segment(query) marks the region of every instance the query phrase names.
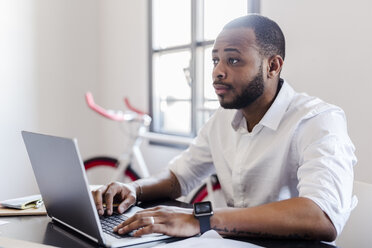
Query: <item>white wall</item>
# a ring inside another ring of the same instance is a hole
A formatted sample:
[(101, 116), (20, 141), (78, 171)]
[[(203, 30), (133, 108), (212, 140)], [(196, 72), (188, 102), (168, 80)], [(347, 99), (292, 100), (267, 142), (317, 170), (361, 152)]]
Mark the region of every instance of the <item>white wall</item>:
[[(147, 24), (146, 0), (132, 1), (110, 0), (112, 1), (100, 1), (99, 7), (101, 16), (100, 21), (100, 35), (99, 39), (100, 43), (99, 49), (100, 53), (100, 93), (103, 100), (99, 103), (107, 108), (116, 109), (125, 109), (123, 98), (127, 96), (133, 105), (142, 110), (148, 111), (148, 86), (147, 65), (148, 61)], [(108, 120), (103, 122), (102, 139), (105, 144), (102, 148), (102, 153), (117, 155), (122, 151), (122, 134), (119, 129), (117, 123)]]
[(99, 142), (92, 142), (92, 136), (99, 131), (99, 122), (94, 119), (85, 103), (84, 96), (86, 91), (95, 91), (99, 86), (98, 76), (99, 72), (98, 64), (99, 56), (98, 52), (99, 22), (98, 1), (84, 0), (54, 0), (50, 1), (40, 0), (34, 2), (35, 62), (35, 75), (38, 92), (38, 102), (39, 120), (38, 131), (63, 136), (78, 138), (82, 155), (99, 151)]
[(72, 137), (77, 137), (80, 141), (81, 149), (83, 154), (96, 153), (99, 149), (98, 143), (92, 143), (90, 137), (98, 131), (98, 122), (91, 115), (84, 102), (84, 92), (88, 90), (96, 90), (98, 86), (98, 44), (98, 19), (97, 1), (87, 0), (0, 0), (0, 72), (1, 102), (0, 106), (2, 119), (0, 131), (1, 135), (0, 146), (1, 161), (0, 168), (0, 200), (12, 197), (21, 196), (38, 192), (38, 190), (20, 133), (21, 130), (28, 130)]
[[(37, 91), (35, 88), (33, 38), (34, 38), (32, 17), (33, 10), (31, 2), (15, 0), (13, 1), (0, 1), (0, 114), (1, 118), (0, 125), (0, 156), (1, 160), (0, 165), (0, 200), (12, 195), (19, 195), (26, 191), (35, 191), (36, 187), (31, 168), (26, 166), (27, 160), (21, 137), (20, 130), (25, 129), (34, 129), (37, 125), (38, 118), (37, 100)], [(21, 184), (27, 185), (27, 189), (24, 189)]]

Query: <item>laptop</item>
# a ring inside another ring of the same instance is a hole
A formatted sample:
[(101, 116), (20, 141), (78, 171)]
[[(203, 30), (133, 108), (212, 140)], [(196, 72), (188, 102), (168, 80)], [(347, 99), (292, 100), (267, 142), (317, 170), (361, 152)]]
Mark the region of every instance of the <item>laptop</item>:
[[(22, 131), (22, 135), (28, 154), (48, 215), (55, 221), (81, 234), (99, 244), (108, 247), (122, 247), (159, 241), (172, 238), (168, 236), (160, 234), (151, 234), (140, 237), (133, 237), (129, 235), (118, 235), (112, 232), (112, 228), (106, 228), (102, 226), (101, 222), (108, 218), (115, 218), (112, 216), (103, 217), (98, 215), (90, 188), (88, 184), (84, 166), (78, 149), (77, 140), (68, 138), (59, 137), (36, 133)], [(129, 217), (142, 208), (134, 206), (118, 217), (124, 219)]]

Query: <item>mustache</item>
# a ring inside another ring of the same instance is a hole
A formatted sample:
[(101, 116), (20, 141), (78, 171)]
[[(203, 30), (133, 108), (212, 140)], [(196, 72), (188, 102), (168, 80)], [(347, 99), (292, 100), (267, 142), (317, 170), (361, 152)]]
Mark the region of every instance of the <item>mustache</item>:
[(213, 84), (213, 86), (223, 86), (228, 88), (231, 89), (233, 88), (231, 84), (218, 81), (214, 81)]

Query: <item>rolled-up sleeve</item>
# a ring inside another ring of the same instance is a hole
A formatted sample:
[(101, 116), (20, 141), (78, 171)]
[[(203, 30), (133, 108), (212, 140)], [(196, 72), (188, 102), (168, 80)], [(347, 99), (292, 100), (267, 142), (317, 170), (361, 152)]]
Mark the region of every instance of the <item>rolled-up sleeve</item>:
[(299, 182), (298, 186), (299, 196), (308, 198), (314, 201), (328, 216), (332, 222), (338, 234), (340, 234), (349, 216), (351, 211), (357, 205), (357, 199), (352, 194), (354, 175), (353, 168), (357, 161), (354, 154), (355, 148), (347, 134), (346, 120), (343, 111), (339, 109), (332, 109), (319, 114), (304, 121), (299, 127), (297, 148), (300, 155), (300, 159), (299, 168), (297, 174)]

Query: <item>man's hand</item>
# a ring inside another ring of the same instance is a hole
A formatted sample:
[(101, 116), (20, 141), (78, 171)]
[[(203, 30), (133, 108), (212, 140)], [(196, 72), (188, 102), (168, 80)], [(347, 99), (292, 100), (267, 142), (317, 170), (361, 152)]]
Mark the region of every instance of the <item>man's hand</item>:
[(114, 202), (120, 203), (118, 207), (118, 212), (121, 213), (125, 212), (129, 207), (135, 204), (136, 200), (136, 188), (131, 184), (125, 184), (117, 182), (115, 182), (105, 185), (92, 192), (94, 199), (99, 215), (104, 215), (104, 208), (103, 204), (106, 203), (106, 214), (111, 215), (113, 211), (113, 206)]
[(154, 233), (160, 233), (165, 234), (170, 236), (183, 237), (188, 237), (196, 235), (200, 232), (199, 221), (193, 216), (192, 209), (187, 209), (183, 208), (162, 206), (157, 207), (148, 209), (137, 212), (136, 214), (113, 229), (120, 234), (125, 234), (130, 232), (135, 231), (133, 235), (137, 237), (147, 234)]

